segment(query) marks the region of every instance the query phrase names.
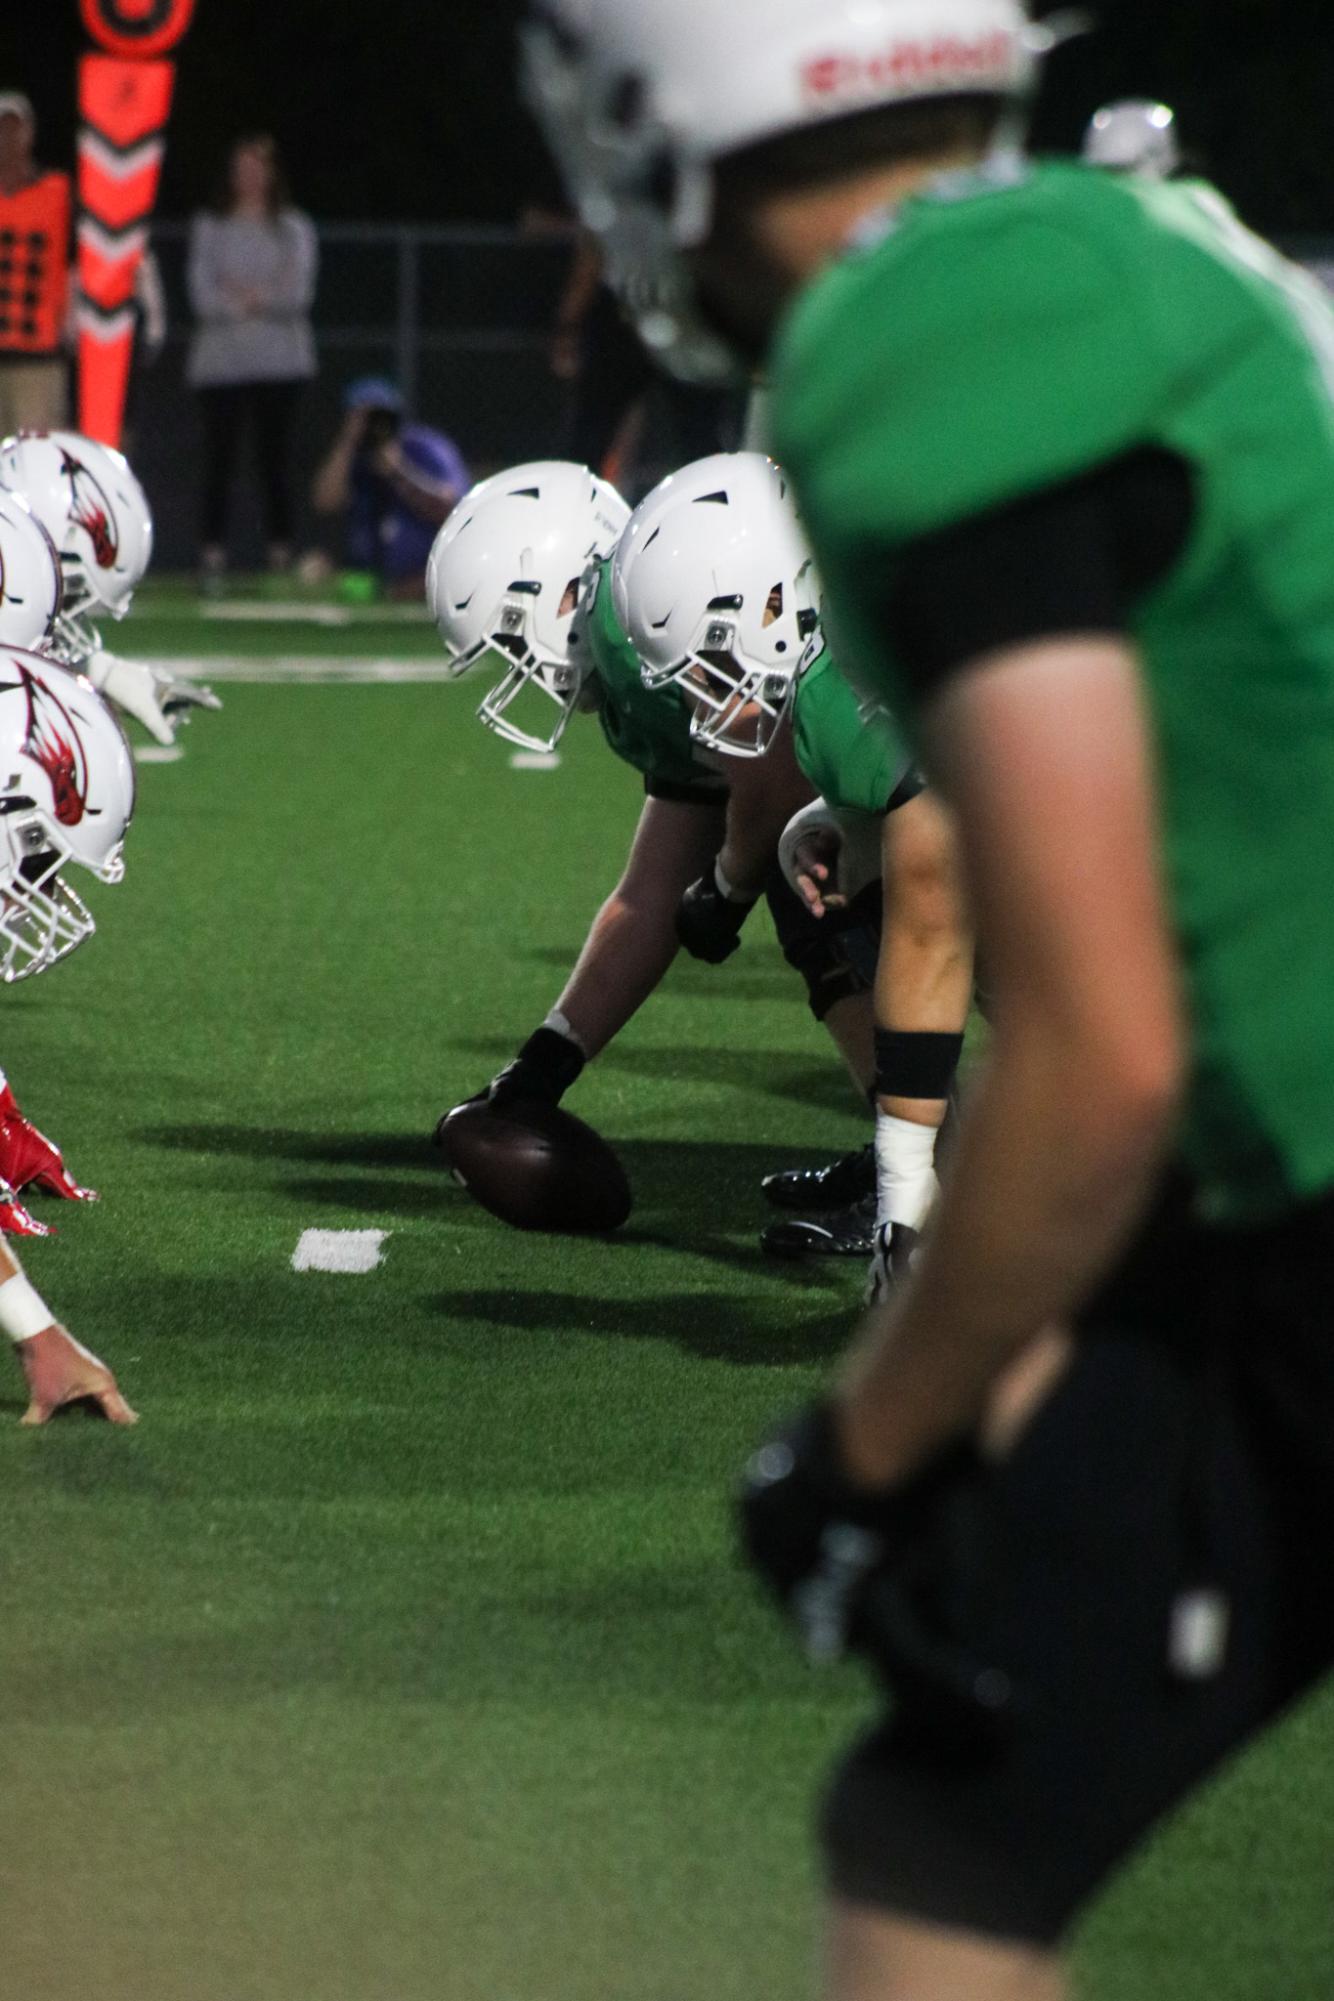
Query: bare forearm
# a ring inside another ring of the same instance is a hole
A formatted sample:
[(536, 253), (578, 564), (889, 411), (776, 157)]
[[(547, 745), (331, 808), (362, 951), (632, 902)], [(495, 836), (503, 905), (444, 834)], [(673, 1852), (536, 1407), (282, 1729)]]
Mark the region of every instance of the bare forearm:
[(385, 472), (388, 482), (398, 500), (428, 525), (438, 526), (443, 524), (457, 503), (458, 495), (454, 488), (419, 477), (406, 462), (392, 463)]
[(351, 470), (356, 450), (355, 442), (344, 442), (340, 440), (334, 446), (316, 473), (312, 486), (312, 504), (319, 514), (334, 514), (340, 512), (347, 504), (350, 492)]
[(627, 899), (619, 889), (608, 899), (596, 917), (570, 979), (557, 1002), (588, 1057), (594, 1057), (615, 1037), (659, 985), (679, 950), (673, 923), (674, 905), (643, 904)]
[(991, 1386), (1013, 1358), (1046, 1328), (1066, 1323), (1127, 1239), (1148, 1198), (1172, 1129), (1170, 1091), (1152, 1088), (1126, 1093), (1090, 1052), (1034, 1034), (1017, 1047), (1003, 1041), (974, 1097), (928, 1245), (901, 1309), (885, 1308), (869, 1319), (844, 1371), (841, 1392), (849, 1463), (868, 1483), (903, 1478), (948, 1439), (977, 1422)]
[(815, 793), (794, 762), (787, 732), (782, 730), (766, 757), (752, 761), (730, 760), (728, 770), (730, 784), (726, 833), (719, 859), (725, 878), (742, 892), (758, 896), (776, 857), (780, 838), (792, 816), (812, 801)]

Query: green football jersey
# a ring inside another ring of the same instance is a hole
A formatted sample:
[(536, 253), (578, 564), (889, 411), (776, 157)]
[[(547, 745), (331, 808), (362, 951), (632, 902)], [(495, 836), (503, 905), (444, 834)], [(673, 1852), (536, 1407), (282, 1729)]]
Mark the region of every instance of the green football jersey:
[(1334, 1185), (1334, 909), (1324, 867), (1334, 839), (1334, 323), (1317, 287), (1239, 224), (1220, 196), (1197, 184), (1154, 186), (1080, 167), (1012, 162), (943, 180), (859, 234), (848, 253), (807, 287), (779, 333), (773, 365), (775, 449), (792, 474), (827, 592), (838, 613), (842, 664), (911, 722), (911, 696), (897, 672), (884, 627), (897, 562), (916, 538), (1082, 474), (1144, 446), (1170, 451), (1192, 469), (1195, 505), (1184, 551), (1133, 611), (1161, 777), (1166, 869), (1193, 1017), (1193, 1072), (1182, 1143), (1209, 1216), (1259, 1218)]
[(591, 579), (580, 607), (572, 646), (586, 645), (597, 682), (598, 714), (606, 740), (617, 756), (643, 774), (650, 792), (660, 786), (671, 793), (727, 795), (725, 777), (698, 758), (690, 737), (690, 711), (683, 692), (675, 686), (649, 691), (642, 683), (639, 656), (616, 615), (610, 583), (610, 562), (603, 562)]
[(795, 755), (803, 774), (832, 808), (881, 815), (913, 765), (903, 741), (884, 704), (858, 696), (825, 649), (800, 671), (793, 694), (791, 714)]

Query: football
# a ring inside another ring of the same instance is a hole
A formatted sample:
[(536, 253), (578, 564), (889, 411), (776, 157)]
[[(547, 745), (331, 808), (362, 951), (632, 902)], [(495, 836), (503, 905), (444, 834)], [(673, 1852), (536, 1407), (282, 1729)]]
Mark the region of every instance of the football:
[(448, 1165), (468, 1192), (496, 1217), (517, 1228), (553, 1232), (609, 1232), (622, 1226), (632, 1210), (632, 1193), (623, 1168), (610, 1146), (589, 1125), (560, 1107), (533, 1100), (495, 1106), (485, 1102), (463, 1104), (444, 1121), (439, 1137)]

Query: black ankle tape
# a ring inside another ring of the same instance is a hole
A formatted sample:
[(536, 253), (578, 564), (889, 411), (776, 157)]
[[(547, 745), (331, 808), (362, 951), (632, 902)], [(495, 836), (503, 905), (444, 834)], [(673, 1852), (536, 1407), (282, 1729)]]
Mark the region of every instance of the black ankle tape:
[(935, 1101), (948, 1099), (962, 1051), (964, 1038), (962, 1033), (894, 1031), (876, 1028), (875, 1033), (876, 1090), (878, 1096)]

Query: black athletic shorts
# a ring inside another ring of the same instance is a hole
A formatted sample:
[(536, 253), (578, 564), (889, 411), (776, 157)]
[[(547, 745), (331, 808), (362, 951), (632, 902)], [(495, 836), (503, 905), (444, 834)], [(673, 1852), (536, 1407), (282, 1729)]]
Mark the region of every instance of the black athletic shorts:
[[(1217, 1231), (1191, 1222), (1183, 1189), (1174, 1187), (1083, 1321), (1076, 1360), (1008, 1461), (955, 1501), (912, 1595), (917, 1670), (885, 1721), (856, 1746), (837, 1774), (824, 1808), (829, 1887), (840, 1898), (915, 1919), (1037, 1945), (1056, 1945), (1096, 1890), (1156, 1822), (1217, 1765), (1334, 1665), (1334, 1195), (1264, 1229)], [(970, 1711), (959, 1688), (1010, 1692), (998, 1714)]]

